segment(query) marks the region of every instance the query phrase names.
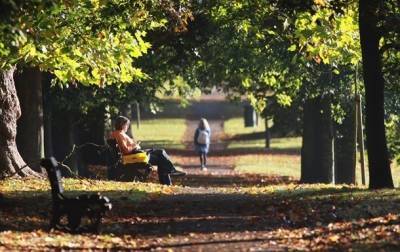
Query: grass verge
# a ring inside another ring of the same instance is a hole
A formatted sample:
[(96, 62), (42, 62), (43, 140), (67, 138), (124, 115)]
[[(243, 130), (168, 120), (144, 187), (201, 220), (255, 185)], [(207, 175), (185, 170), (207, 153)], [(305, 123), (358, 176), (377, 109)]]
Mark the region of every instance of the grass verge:
[(241, 134), (248, 134), (262, 132), (265, 130), (263, 123), (263, 120), (260, 120), (260, 121), (256, 127), (245, 127), (244, 124), (244, 119), (241, 117), (236, 117), (225, 121), (224, 124), (224, 132), (229, 136), (233, 136)]
[(132, 133), (135, 138), (140, 141), (142, 148), (154, 148), (177, 149), (182, 149), (185, 147), (182, 143), (181, 140), (186, 129), (186, 123), (185, 119), (149, 119), (147, 120), (143, 120), (138, 130), (135, 124), (132, 124)]
[(271, 175), (285, 176), (289, 176), (295, 179), (300, 179), (300, 155), (271, 154), (265, 154), (263, 155), (244, 155), (240, 156), (235, 159), (235, 170), (245, 173), (253, 173)]

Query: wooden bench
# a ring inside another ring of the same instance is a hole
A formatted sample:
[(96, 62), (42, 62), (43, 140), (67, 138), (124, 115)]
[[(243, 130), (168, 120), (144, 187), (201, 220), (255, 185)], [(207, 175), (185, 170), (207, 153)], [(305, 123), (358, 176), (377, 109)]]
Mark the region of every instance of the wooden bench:
[[(81, 195), (74, 198), (69, 198), (63, 195), (64, 189), (62, 183), (59, 165), (55, 158), (51, 157), (46, 159), (41, 159), (41, 166), (45, 168), (47, 172), (51, 187), (52, 201), (52, 217), (50, 223), (50, 227), (56, 229), (63, 230), (75, 233), (84, 232), (97, 232), (102, 219), (106, 211), (111, 210), (112, 206), (108, 198), (99, 194)], [(87, 225), (83, 223), (84, 219), (87, 219)]]
[(122, 154), (115, 139), (108, 139), (107, 142), (108, 147), (107, 156), (108, 178), (113, 180), (126, 181), (143, 181), (141, 182), (147, 181), (152, 170), (151, 164), (147, 161), (138, 162), (134, 163), (124, 163)]

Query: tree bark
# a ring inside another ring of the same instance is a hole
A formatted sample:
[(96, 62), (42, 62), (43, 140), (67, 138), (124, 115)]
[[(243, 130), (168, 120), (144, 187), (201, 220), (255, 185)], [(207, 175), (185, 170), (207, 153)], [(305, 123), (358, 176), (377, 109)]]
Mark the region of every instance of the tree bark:
[[(43, 121), (42, 80), (42, 74), (38, 68), (25, 68), (22, 73), (16, 75), (15, 82), (18, 96), (21, 106), (21, 116), (17, 122), (17, 146), (23, 159), (29, 162), (38, 160), (42, 157), (43, 137)], [(36, 171), (41, 172), (41, 169), (39, 163), (33, 163), (30, 167)]]
[[(78, 144), (81, 145), (87, 143), (93, 143), (99, 145), (105, 145), (105, 106), (100, 106), (90, 110), (87, 115), (83, 115), (86, 119), (80, 123), (77, 128), (78, 139)], [(78, 155), (84, 165), (82, 172), (80, 169), (80, 174), (84, 176), (88, 176), (88, 172), (85, 167), (90, 164), (95, 165), (106, 164), (103, 156), (98, 154), (100, 149), (91, 145), (88, 145), (80, 150)]]
[(16, 142), (17, 128), (17, 120), (21, 115), (21, 110), (15, 87), (14, 78), (15, 66), (7, 70), (0, 70), (0, 179), (11, 175), (16, 176), (38, 175), (28, 167), (20, 169), (26, 165), (17, 148)]
[[(71, 151), (74, 144), (76, 144), (75, 137), (76, 136), (75, 131), (77, 119), (76, 113), (73, 111), (69, 111), (62, 109), (56, 107), (58, 106), (54, 106), (52, 116), (52, 136), (51, 136), (53, 143), (53, 153), (55, 158), (59, 161), (64, 160)], [(78, 165), (76, 152), (65, 164), (70, 167), (73, 172), (79, 171), (77, 167)]]
[(363, 72), (366, 100), (366, 130), (368, 157), (369, 173), (370, 181), (369, 186), (371, 189), (386, 188), (392, 188), (394, 187), (391, 173), (385, 132), (384, 119), (384, 82), (382, 70), (381, 58), (379, 54), (379, 43), (380, 37), (378, 27), (378, 20), (377, 15), (379, 7), (380, 1), (359, 0), (359, 24), (361, 48), (362, 52)]
[(271, 136), (270, 135), (270, 130), (268, 122), (268, 119), (269, 121), (268, 117), (266, 117), (264, 118), (265, 128), (265, 147), (266, 149), (270, 149)]
[(301, 152), (301, 183), (332, 183), (333, 161), (333, 152), (332, 143), (333, 139), (330, 106), (329, 100), (318, 97), (313, 99), (307, 100), (304, 106), (303, 133), (303, 140)]
[(337, 134), (335, 140), (335, 183), (340, 184), (355, 184), (355, 166), (356, 162), (355, 155), (356, 150), (355, 141), (355, 113), (354, 104), (347, 104), (347, 107), (345, 107), (346, 112), (346, 116), (343, 121), (342, 125), (337, 125), (336, 130)]
[(52, 115), (53, 111), (52, 107), (52, 100), (50, 91), (51, 85), (51, 81), (52, 77), (50, 73), (45, 73), (44, 76), (42, 84), (43, 84), (42, 88), (43, 104), (43, 117), (44, 139), (43, 138), (44, 145), (44, 155), (47, 157), (54, 156), (53, 148), (52, 127), (53, 129), (52, 120)]

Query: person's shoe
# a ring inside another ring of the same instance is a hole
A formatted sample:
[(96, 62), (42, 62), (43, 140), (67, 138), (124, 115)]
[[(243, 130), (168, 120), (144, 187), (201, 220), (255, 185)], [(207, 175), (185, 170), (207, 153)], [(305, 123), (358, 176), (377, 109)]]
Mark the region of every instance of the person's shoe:
[(176, 170), (174, 170), (169, 174), (172, 176), (184, 176), (187, 174), (185, 172)]
[(201, 171), (207, 171), (207, 169), (204, 165), (202, 168), (201, 166)]

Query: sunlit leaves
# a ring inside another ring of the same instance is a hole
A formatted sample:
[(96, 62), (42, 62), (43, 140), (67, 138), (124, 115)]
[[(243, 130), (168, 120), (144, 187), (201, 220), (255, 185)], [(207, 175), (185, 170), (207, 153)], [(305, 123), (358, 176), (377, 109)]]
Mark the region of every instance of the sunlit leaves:
[(45, 1), (20, 4), (12, 13), (4, 23), (0, 23), (0, 35), (11, 29), (16, 32), (8, 37), (1, 36), (0, 43), (0, 64), (4, 66), (21, 61), (27, 64), (39, 66), (43, 70), (47, 70), (54, 73), (62, 83), (74, 81), (84, 84), (104, 85), (108, 84), (126, 82), (143, 79), (147, 76), (135, 65), (136, 59), (143, 56), (150, 49), (150, 44), (144, 40), (147, 30), (164, 26), (167, 20), (160, 15), (160, 21), (149, 13), (146, 4), (152, 2), (142, 1), (112, 0), (108, 1), (99, 0), (81, 1), (60, 1), (48, 3)]
[[(312, 60), (318, 63), (331, 64), (335, 66), (348, 64), (355, 65), (360, 62), (361, 58), (357, 18), (357, 12), (349, 8), (342, 14), (336, 14), (333, 10), (326, 8), (320, 8), (316, 13), (306, 12), (300, 13), (297, 17), (295, 24), (296, 29), (294, 35), (298, 42), (298, 49), (308, 60)], [(295, 43), (287, 49), (293, 51), (297, 48)]]
[(282, 105), (285, 106), (290, 106), (292, 102), (292, 98), (284, 93), (280, 93), (276, 95), (277, 102)]

